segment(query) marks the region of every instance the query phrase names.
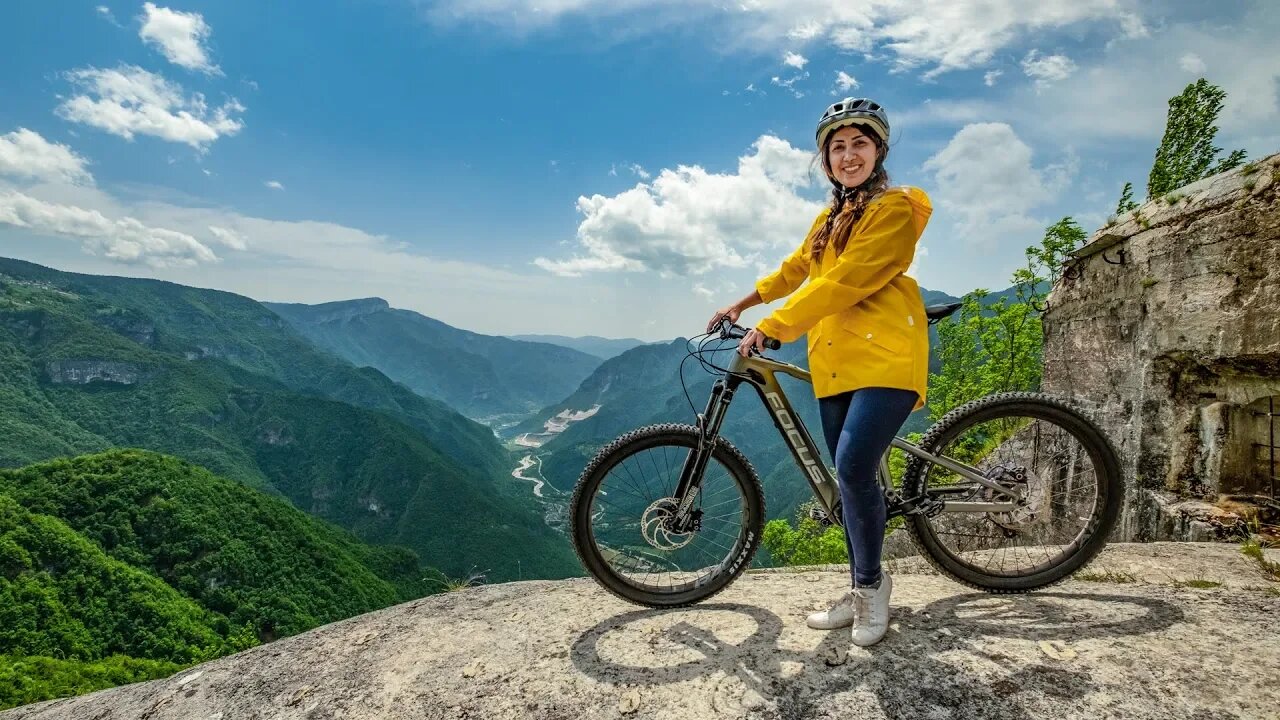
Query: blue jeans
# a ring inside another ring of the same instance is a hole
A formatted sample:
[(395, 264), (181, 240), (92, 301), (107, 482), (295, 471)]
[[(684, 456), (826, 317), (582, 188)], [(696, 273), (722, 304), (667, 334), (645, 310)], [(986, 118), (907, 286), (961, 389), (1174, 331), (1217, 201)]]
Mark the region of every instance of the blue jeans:
[(887, 388), (865, 388), (818, 399), (825, 440), (835, 464), (842, 503), (843, 522), (854, 587), (876, 584), (881, 576), (881, 556), (887, 519), (887, 511), (882, 489), (877, 480), (879, 460), (913, 409), (918, 396), (915, 391)]

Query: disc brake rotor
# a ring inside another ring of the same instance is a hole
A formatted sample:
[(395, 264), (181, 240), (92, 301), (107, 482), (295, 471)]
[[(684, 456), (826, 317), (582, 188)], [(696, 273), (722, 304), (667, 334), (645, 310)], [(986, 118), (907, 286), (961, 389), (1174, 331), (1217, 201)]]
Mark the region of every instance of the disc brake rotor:
[(646, 542), (656, 549), (667, 551), (681, 548), (688, 544), (694, 537), (694, 532), (680, 533), (672, 532), (668, 527), (679, 506), (673, 498), (663, 498), (654, 502), (646, 509), (641, 518), (641, 532)]

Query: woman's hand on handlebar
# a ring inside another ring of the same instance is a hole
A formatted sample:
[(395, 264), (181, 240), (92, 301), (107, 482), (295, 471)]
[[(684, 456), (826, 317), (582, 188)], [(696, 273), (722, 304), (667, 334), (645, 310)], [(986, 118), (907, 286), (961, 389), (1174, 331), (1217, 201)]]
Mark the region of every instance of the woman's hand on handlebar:
[(723, 319), (727, 318), (732, 323), (736, 323), (742, 311), (736, 303), (717, 311), (713, 315), (706, 328), (707, 332), (711, 332), (717, 329)]
[(738, 354), (744, 357), (748, 357), (754, 348), (755, 354), (760, 354), (764, 349), (767, 337), (758, 330), (753, 328), (741, 339), (738, 348)]

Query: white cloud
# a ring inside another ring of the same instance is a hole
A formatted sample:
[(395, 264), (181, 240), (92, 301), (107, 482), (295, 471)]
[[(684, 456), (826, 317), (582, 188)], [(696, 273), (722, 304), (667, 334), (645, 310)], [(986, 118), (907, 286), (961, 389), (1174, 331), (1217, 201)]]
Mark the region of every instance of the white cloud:
[(1194, 53), (1186, 53), (1179, 59), (1179, 64), (1182, 69), (1190, 73), (1198, 75), (1203, 75), (1206, 71), (1206, 65), (1202, 58)]
[(662, 275), (690, 276), (727, 268), (747, 268), (760, 260), (760, 252), (797, 244), (822, 205), (802, 198), (797, 191), (812, 184), (811, 155), (776, 137), (764, 135), (753, 144), (753, 153), (739, 158), (737, 174), (710, 173), (695, 165), (662, 170), (651, 184), (642, 183), (613, 197), (598, 195), (578, 198), (578, 210), (585, 216), (576, 231), (581, 253), (565, 261), (538, 257), (534, 264), (557, 275), (570, 276), (606, 271), (654, 271)]
[(1022, 68), (1027, 76), (1035, 79), (1037, 86), (1045, 87), (1052, 83), (1066, 79), (1077, 69), (1076, 64), (1068, 56), (1062, 55), (1039, 56), (1038, 50), (1032, 49), (1025, 57), (1022, 62)]
[(214, 225), (209, 225), (208, 229), (215, 242), (231, 249), (243, 251), (247, 249), (247, 244), (243, 236), (234, 230)]
[[(1029, 235), (1034, 236), (1045, 223), (1031, 214), (1033, 210), (1053, 200), (1066, 187), (1075, 171), (1075, 158), (1070, 156), (1064, 165), (1037, 168), (1032, 164), (1032, 149), (1006, 123), (976, 123), (963, 127), (943, 149), (924, 162), (923, 169), (935, 177), (934, 201), (941, 211), (940, 216), (949, 218), (959, 240), (965, 241), (971, 248), (988, 252), (1020, 246), (1010, 243), (1015, 240), (1025, 246)], [(1013, 268), (1021, 258), (1006, 252), (997, 254), (1013, 263), (1000, 272)]]
[(730, 280), (724, 279), (717, 283), (711, 283), (700, 281), (694, 282), (690, 288), (695, 296), (705, 301), (712, 301), (718, 298), (723, 298), (736, 291), (738, 286)]
[(913, 261), (905, 273), (913, 278), (918, 277), (919, 269), (921, 260), (928, 256), (929, 252), (928, 248), (918, 243)]
[(280, 182), (276, 180), (269, 180), (264, 183), (266, 187), (277, 190), (285, 190), (284, 185)]
[(771, 77), (771, 84), (782, 87), (792, 93), (795, 98), (800, 98), (804, 97), (804, 92), (795, 89), (794, 84), (799, 81), (809, 78), (809, 73), (807, 71), (784, 80), (778, 76)]
[(107, 6), (102, 5), (98, 5), (95, 9), (97, 13), (109, 22), (117, 27), (123, 27), (117, 20)]
[(1128, 38), (1144, 38), (1149, 36), (1149, 31), (1141, 17), (1135, 13), (1122, 13), (1119, 17), (1122, 30)]
[(968, 99), (963, 100), (926, 98), (920, 105), (907, 108), (889, 115), (896, 135), (902, 131), (911, 132), (922, 128), (938, 126), (953, 127), (969, 123), (1001, 120), (1006, 118), (1008, 114), (1007, 109), (998, 104), (982, 100)]
[(984, 84), (989, 87), (994, 86), (997, 79), (1003, 74), (1002, 70), (997, 69), (986, 72), (984, 75)]
[(804, 56), (793, 52), (787, 52), (783, 61), (785, 65), (799, 69), (803, 69), (808, 61)]
[(72, 183), (93, 183), (92, 175), (86, 170), (87, 161), (65, 145), (49, 142), (39, 134), (26, 128), (18, 128), (17, 130), (0, 136), (0, 174), (27, 180)]
[(92, 126), (129, 140), (137, 134), (148, 135), (172, 142), (184, 143), (200, 151), (220, 137), (237, 134), (243, 127), (243, 121), (233, 116), (246, 110), (233, 98), (211, 111), (200, 93), (184, 96), (182, 88), (159, 76), (135, 66), (124, 65), (116, 69), (104, 70), (90, 67), (71, 71), (66, 76), (81, 92), (62, 102), (56, 112), (66, 120)]
[(996, 52), (1032, 34), (1086, 23), (1117, 28), (1128, 37), (1147, 32), (1133, 0), (1044, 0), (1031, 12), (1021, 0), (868, 0), (862, 3), (845, 0), (752, 0), (727, 7), (718, 0), (561, 0), (551, 3), (540, 0), (414, 0), (436, 24), (450, 24), (476, 20), (508, 28), (517, 33), (542, 31), (556, 26), (560, 20), (583, 17), (616, 21), (595, 24), (620, 36), (702, 22), (719, 32), (718, 44), (731, 49), (774, 49), (793, 41), (822, 41), (839, 49), (889, 58), (898, 69), (927, 68), (926, 78), (952, 70), (977, 67), (989, 62)]
[(832, 94), (839, 92), (846, 92), (851, 89), (856, 89), (860, 87), (859, 83), (855, 78), (844, 71), (838, 71), (836, 75), (836, 87)]
[(188, 234), (162, 228), (148, 226), (133, 217), (108, 218), (98, 211), (74, 206), (46, 202), (17, 191), (0, 189), (0, 224), (26, 229), (41, 235), (73, 237), (82, 239), (86, 250), (103, 255), (117, 262), (161, 267), (212, 262), (219, 259), (210, 249)]
[[(633, 163), (624, 167), (643, 180), (649, 179), (652, 175), (647, 170), (637, 163)], [(618, 164), (612, 163), (608, 175), (615, 178), (618, 174)]]
[(786, 35), (789, 39), (803, 41), (808, 41), (818, 37), (824, 33), (824, 27), (822, 23), (816, 22), (807, 22), (795, 26), (788, 30)]
[(142, 25), (138, 36), (147, 44), (157, 47), (170, 62), (185, 68), (210, 74), (220, 73), (218, 67), (211, 63), (205, 44), (212, 30), (199, 13), (175, 11), (146, 2), (143, 7)]

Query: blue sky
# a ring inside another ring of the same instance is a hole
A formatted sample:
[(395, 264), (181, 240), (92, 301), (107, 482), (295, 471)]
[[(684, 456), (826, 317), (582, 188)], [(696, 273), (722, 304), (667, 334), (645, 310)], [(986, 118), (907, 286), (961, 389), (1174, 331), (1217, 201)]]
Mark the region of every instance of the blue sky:
[(645, 0), (379, 0), (324, 2), (8, 3), (0, 30), (0, 254), (80, 272), (160, 278), (277, 301), (318, 302), (374, 295), (475, 332), (626, 336), (655, 340), (696, 333), (714, 309), (737, 298), (800, 242), (828, 188), (811, 164), (813, 125), (826, 105), (846, 95), (871, 96), (889, 108), (895, 139), (888, 166), (896, 182), (924, 187), (936, 205), (913, 273), (923, 286), (960, 294), (978, 286), (1000, 288), (1046, 225), (1069, 213), (1091, 232), (1110, 214), (1126, 179), (1142, 187), (1163, 128), (1166, 100), (1202, 74), (1229, 92), (1217, 144), (1259, 157), (1279, 151), (1280, 12), (1271, 2), (1155, 3), (1124, 0), (1048, 0), (1032, 11), (1018, 1), (762, 0), (731, 4)]

